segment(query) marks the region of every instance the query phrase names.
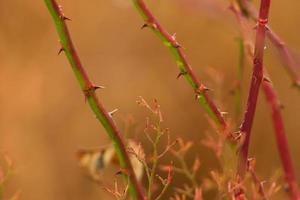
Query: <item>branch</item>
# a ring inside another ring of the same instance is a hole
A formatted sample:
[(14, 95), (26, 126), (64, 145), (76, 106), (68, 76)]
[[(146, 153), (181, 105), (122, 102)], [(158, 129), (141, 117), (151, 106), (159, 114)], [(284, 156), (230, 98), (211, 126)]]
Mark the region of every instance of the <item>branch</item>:
[(145, 21), (145, 23), (142, 28), (147, 27), (151, 28), (152, 31), (157, 35), (164, 45), (168, 47), (174, 56), (177, 64), (180, 69), (180, 74), (179, 72), (178, 78), (183, 75), (194, 90), (197, 98), (204, 107), (209, 115), (223, 130), (227, 130), (227, 124), (223, 115), (209, 95), (207, 93), (209, 89), (197, 78), (195, 73), (192, 68), (187, 59), (187, 57), (183, 49), (179, 44), (176, 39), (174, 35), (172, 35), (163, 27), (161, 25), (148, 8), (143, 0), (131, 0), (139, 12), (142, 17)]
[(260, 86), (263, 79), (263, 66), (264, 48), (265, 44), (266, 26), (268, 22), (268, 18), (270, 5), (270, 0), (261, 0), (260, 10), (256, 36), (255, 49), (253, 63), (253, 71), (251, 83), (248, 97), (247, 106), (243, 121), (240, 129), (241, 133), (245, 135), (245, 140), (240, 150), (241, 158), (239, 165), (239, 175), (244, 176), (248, 156), (248, 152), (250, 140), (250, 136), (256, 109), (256, 107)]
[[(270, 26), (266, 26), (268, 30), (266, 34), (270, 40), (277, 49), (279, 53), (281, 61), (287, 72), (292, 80), (292, 84), (298, 88), (299, 90), (300, 88), (300, 80), (299, 69), (296, 62), (284, 41), (280, 38), (280, 36), (275, 33)], [(245, 17), (249, 17), (255, 21), (257, 21), (257, 18), (258, 14), (256, 9), (249, 0), (239, 0), (239, 6), (242, 11), (243, 11)]]
[(285, 180), (288, 185), (288, 191), (291, 199), (294, 200), (298, 200), (300, 199), (300, 195), (295, 170), (293, 166), (292, 158), (291, 155), (288, 144), (287, 137), (283, 120), (281, 113), (281, 105), (278, 99), (278, 97), (272, 85), (272, 83), (264, 81), (263, 88), (267, 100), (272, 110), (272, 115), (275, 132), (276, 140), (281, 160), (281, 164), (282, 163), (285, 176)]
[[(275, 90), (272, 85), (271, 81), (263, 81), (263, 90), (267, 100), (272, 110), (272, 116), (277, 145), (279, 151), (280, 159), (281, 157), (281, 162), (285, 176), (285, 180), (289, 187), (289, 194), (291, 199), (295, 200), (300, 199), (300, 195), (297, 183), (296, 173), (293, 166), (292, 157), (290, 153), (289, 148), (287, 137), (287, 133), (286, 133), (284, 124), (281, 112), (281, 106), (277, 95)], [(244, 40), (246, 40), (246, 32), (249, 30), (245, 30), (242, 18), (242, 13), (237, 9), (236, 4), (233, 4), (231, 8), (235, 15), (240, 27)], [(249, 52), (251, 58), (253, 57), (251, 49)], [(264, 75), (266, 78), (267, 71), (266, 73), (266, 69)], [(267, 79), (270, 80), (269, 76)]]
[(48, 9), (52, 16), (59, 36), (62, 47), (61, 51), (64, 51), (68, 59), (76, 77), (80, 85), (81, 89), (85, 96), (85, 97), (96, 117), (102, 124), (113, 143), (117, 153), (121, 167), (128, 173), (124, 176), (129, 176), (129, 180), (130, 190), (133, 199), (144, 200), (144, 195), (143, 195), (141, 186), (137, 180), (127, 152), (125, 143), (109, 112), (106, 111), (106, 110), (97, 97), (95, 92), (99, 87), (95, 86), (91, 81), (88, 76), (80, 60), (72, 41), (67, 27), (65, 22), (68, 18), (63, 14), (61, 7), (56, 0), (45, 0), (45, 4), (47, 5)]

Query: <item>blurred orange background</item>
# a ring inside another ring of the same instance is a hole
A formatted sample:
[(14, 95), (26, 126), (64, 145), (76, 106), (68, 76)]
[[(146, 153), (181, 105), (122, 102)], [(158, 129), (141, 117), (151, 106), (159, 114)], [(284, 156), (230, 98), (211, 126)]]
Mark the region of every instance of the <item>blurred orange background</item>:
[[(22, 191), (21, 199), (39, 200), (90, 199), (110, 199), (99, 185), (95, 184), (84, 176), (77, 163), (75, 152), (81, 147), (95, 147), (108, 144), (109, 140), (104, 130), (95, 119), (84, 99), (65, 56), (56, 54), (60, 47), (55, 27), (43, 1), (29, 0), (25, 2), (20, 0), (8, 1), (0, 0), (0, 150), (8, 153), (15, 163), (14, 174), (6, 191), (8, 195), (18, 190)], [(163, 111), (166, 127), (170, 128), (173, 139), (180, 136), (188, 140), (193, 140), (200, 147), (195, 149), (201, 158), (203, 171), (209, 171), (214, 164), (213, 154), (199, 144), (209, 127), (203, 108), (195, 101), (193, 92), (184, 79), (175, 80), (179, 71), (173, 58), (165, 47), (150, 31), (140, 29), (143, 22), (130, 1), (118, 0), (96, 0), (82, 1), (60, 0), (66, 15), (72, 19), (68, 24), (74, 41), (82, 61), (93, 81), (97, 84), (107, 86), (105, 90), (99, 91), (99, 95), (108, 110), (120, 109), (114, 117), (120, 129), (124, 130), (126, 116), (132, 115), (136, 122), (136, 130), (133, 135), (143, 134), (147, 112), (134, 103), (139, 95), (150, 101), (154, 98), (158, 99)], [(229, 93), (237, 74), (238, 54), (238, 46), (236, 39), (239, 35), (237, 24), (233, 15), (228, 8), (230, 1), (212, 0), (148, 0), (149, 6), (163, 25), (171, 32), (176, 34), (178, 40), (186, 50), (189, 60), (197, 74), (213, 90), (212, 94), (217, 100), (218, 105), (232, 117), (234, 112), (234, 99)], [(290, 80), (280, 63), (276, 49), (268, 42), (265, 62), (275, 87), (285, 108), (283, 112), (291, 150), (296, 170), (300, 169), (299, 144), (300, 92), (291, 88)], [(264, 96), (260, 95), (251, 144), (251, 155), (257, 158), (257, 170), (262, 177), (268, 177), (281, 167), (275, 143), (269, 108), (265, 101)], [(299, 1), (272, 1), (270, 25), (284, 40), (294, 52), (300, 52), (300, 24)], [(244, 109), (251, 73), (251, 67), (248, 63), (243, 88)]]

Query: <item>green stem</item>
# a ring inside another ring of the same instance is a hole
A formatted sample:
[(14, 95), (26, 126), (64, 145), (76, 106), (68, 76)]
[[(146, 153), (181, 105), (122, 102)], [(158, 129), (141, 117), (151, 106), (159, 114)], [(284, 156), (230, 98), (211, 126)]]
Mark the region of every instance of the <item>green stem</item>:
[(200, 80), (196, 76), (191, 66), (188, 62), (187, 57), (183, 49), (176, 40), (175, 36), (174, 36), (167, 32), (167, 30), (162, 27), (158, 21), (151, 12), (148, 8), (143, 0), (132, 0), (133, 3), (146, 23), (143, 27), (149, 27), (157, 36), (161, 40), (165, 46), (169, 48), (171, 52), (174, 56), (177, 64), (180, 70), (179, 76), (183, 75), (194, 90), (197, 96), (197, 98), (203, 106), (209, 115), (215, 122), (220, 127), (224, 130), (228, 127), (224, 117), (222, 113), (218, 108), (207, 92), (208, 90)]
[(116, 126), (109, 112), (106, 111), (106, 110), (97, 97), (94, 91), (100, 87), (98, 87), (93, 85), (86, 72), (80, 60), (72, 41), (67, 27), (65, 22), (68, 18), (65, 17), (63, 12), (61, 8), (55, 0), (45, 0), (48, 9), (52, 16), (55, 23), (62, 47), (62, 49), (65, 53), (68, 59), (76, 77), (85, 96), (85, 97), (96, 117), (104, 127), (112, 142), (114, 146), (120, 162), (121, 167), (126, 171), (125, 176), (129, 176), (129, 184), (131, 195), (133, 199), (143, 200), (145, 199), (140, 185), (136, 178), (128, 153), (126, 150), (126, 146), (120, 132)]
[(235, 95), (235, 104), (236, 118), (238, 122), (240, 120), (242, 103), (241, 94), (242, 96), (241, 85), (243, 79), (243, 75), (245, 60), (245, 51), (244, 42), (242, 38), (240, 38), (238, 39), (239, 49), (239, 55), (238, 68), (238, 72), (236, 86), (234, 93)]

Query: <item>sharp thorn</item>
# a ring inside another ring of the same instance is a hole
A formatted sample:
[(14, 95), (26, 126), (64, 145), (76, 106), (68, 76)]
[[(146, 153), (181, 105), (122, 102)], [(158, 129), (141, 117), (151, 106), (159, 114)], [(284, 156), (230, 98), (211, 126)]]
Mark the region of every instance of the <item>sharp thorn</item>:
[(146, 23), (142, 25), (141, 28), (142, 29), (146, 28), (147, 26), (148, 28), (148, 24)]
[(221, 112), (221, 113), (223, 116), (228, 114), (228, 112)]
[(199, 87), (196, 92), (199, 93), (203, 93), (207, 91), (208, 91), (212, 90), (208, 88), (203, 84), (201, 83)]
[(178, 79), (182, 76), (187, 74), (187, 72), (183, 71), (182, 71), (177, 75), (176, 79)]
[(181, 45), (177, 43), (173, 46), (176, 48), (181, 48)]
[(58, 52), (58, 56), (59, 55), (65, 50), (63, 49), (65, 48), (61, 47)]
[(264, 76), (263, 79), (263, 81), (270, 83), (272, 83), (269, 77)]
[(112, 116), (119, 110), (117, 109), (112, 110), (114, 111), (109, 112), (109, 115)]
[(105, 89), (105, 87), (103, 86), (93, 86), (94, 91), (95, 90), (100, 89)]
[(71, 21), (71, 19), (65, 16), (62, 17), (63, 20), (67, 20)]

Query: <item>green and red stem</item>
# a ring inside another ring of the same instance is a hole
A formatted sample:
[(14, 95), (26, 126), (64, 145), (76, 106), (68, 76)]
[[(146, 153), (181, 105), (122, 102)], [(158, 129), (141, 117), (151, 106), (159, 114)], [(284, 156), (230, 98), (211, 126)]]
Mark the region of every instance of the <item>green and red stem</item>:
[(52, 17), (55, 23), (56, 28), (59, 36), (62, 47), (61, 51), (64, 51), (67, 57), (76, 77), (80, 85), (82, 91), (85, 97), (96, 117), (100, 122), (105, 129), (111, 140), (114, 146), (118, 156), (121, 166), (125, 171), (124, 175), (129, 177), (129, 185), (132, 198), (138, 200), (144, 200), (145, 198), (142, 191), (142, 188), (136, 177), (132, 166), (130, 160), (129, 155), (126, 149), (126, 145), (121, 133), (115, 124), (110, 113), (106, 111), (106, 110), (94, 92), (100, 87), (95, 86), (89, 78), (82, 64), (75, 48), (72, 41), (69, 31), (65, 22), (68, 18), (63, 14), (61, 7), (56, 0), (44, 0)]
[(208, 88), (199, 80), (187, 59), (187, 57), (183, 49), (177, 41), (174, 35), (171, 35), (158, 21), (154, 16), (147, 6), (143, 0), (131, 0), (137, 9), (144, 20), (146, 24), (142, 27), (149, 27), (159, 38), (165, 46), (167, 46), (175, 57), (177, 65), (179, 66), (180, 70), (178, 77), (184, 76), (188, 82), (194, 90), (196, 94), (197, 98), (204, 107), (209, 115), (222, 130), (226, 130), (228, 126), (222, 113), (217, 107), (215, 103), (209, 95), (208, 92)]

